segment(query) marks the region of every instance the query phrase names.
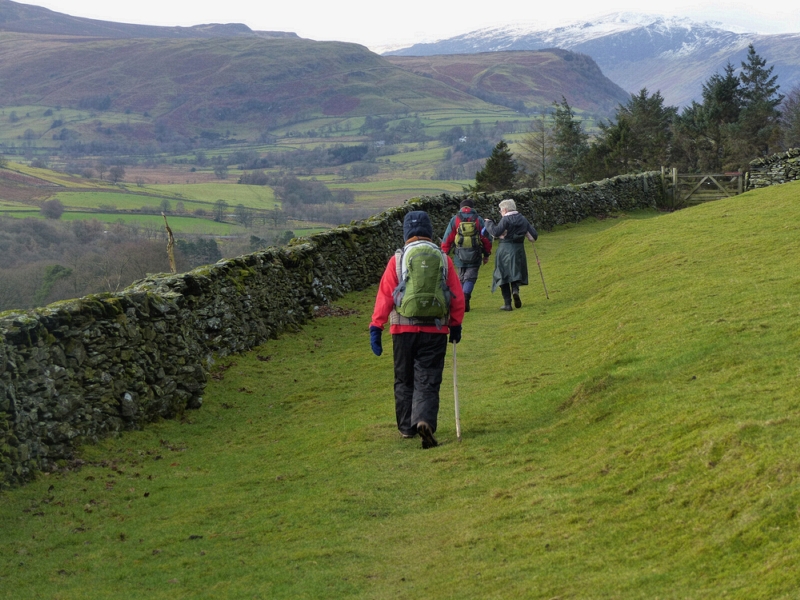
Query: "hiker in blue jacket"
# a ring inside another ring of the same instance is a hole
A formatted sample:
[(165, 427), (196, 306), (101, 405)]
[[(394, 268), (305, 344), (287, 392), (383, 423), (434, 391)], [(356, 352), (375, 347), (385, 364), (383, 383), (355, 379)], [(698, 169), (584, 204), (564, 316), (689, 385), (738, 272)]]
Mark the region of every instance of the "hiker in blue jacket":
[[(471, 295), (477, 280), (480, 266), (487, 264), (492, 248), (491, 238), (484, 233), (485, 227), (485, 222), (474, 209), (474, 202), (470, 199), (466, 199), (460, 202), (460, 210), (450, 221), (443, 237), (442, 250), (445, 254), (449, 254), (451, 249), (454, 249), (453, 263), (458, 270), (458, 274), (464, 294), (465, 304), (465, 312), (469, 312)], [(470, 237), (464, 237), (464, 228), (458, 229), (463, 222), (475, 222), (475, 238), (474, 247)]]
[(527, 261), (524, 244), (526, 238), (532, 242), (539, 238), (537, 232), (524, 216), (517, 212), (515, 202), (510, 199), (505, 199), (499, 203), (501, 218), (499, 222), (495, 224), (491, 219), (486, 218), (486, 230), (499, 241), (495, 259), (495, 269), (493, 274), (492, 291), (493, 293), (499, 286), (505, 303), (500, 310), (512, 311), (512, 296), (515, 308), (521, 308), (522, 304), (519, 292), (520, 285), (528, 285), (528, 276)]

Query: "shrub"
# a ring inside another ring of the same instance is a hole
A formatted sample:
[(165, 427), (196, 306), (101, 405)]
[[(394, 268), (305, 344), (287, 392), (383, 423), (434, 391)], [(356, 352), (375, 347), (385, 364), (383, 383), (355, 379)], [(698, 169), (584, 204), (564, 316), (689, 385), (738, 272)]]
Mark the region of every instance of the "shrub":
[(40, 209), (40, 213), (48, 219), (60, 219), (64, 211), (64, 205), (57, 199), (44, 201)]

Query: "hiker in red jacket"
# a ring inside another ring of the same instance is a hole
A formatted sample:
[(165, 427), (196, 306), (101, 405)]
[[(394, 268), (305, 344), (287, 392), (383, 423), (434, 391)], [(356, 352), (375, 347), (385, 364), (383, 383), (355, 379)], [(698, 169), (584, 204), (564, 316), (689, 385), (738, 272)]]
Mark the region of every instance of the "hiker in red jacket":
[[(403, 223), (405, 248), (391, 257), (380, 281), (370, 328), (371, 349), (379, 357), (382, 353), (381, 335), (385, 323), (389, 321), (393, 344), (394, 366), (394, 390), (397, 426), (403, 438), (412, 438), (419, 432), (424, 450), (439, 445), (434, 436), (437, 426), (439, 403), (439, 393), (448, 341), (456, 343), (460, 342), (464, 309), (464, 297), (458, 275), (451, 259), (432, 242), (433, 228), (428, 214), (423, 211), (412, 211), (406, 215)], [(406, 304), (413, 303), (412, 295), (424, 295), (413, 286), (415, 274), (420, 272), (414, 257), (423, 256), (418, 251), (424, 253), (423, 269), (441, 265), (435, 282), (441, 291), (443, 282), (449, 290), (449, 304), (441, 317), (429, 317), (403, 316)], [(398, 277), (398, 259), (401, 264)]]
[[(487, 264), (492, 248), (492, 238), (484, 233), (485, 225), (484, 221), (474, 209), (474, 202), (470, 199), (465, 199), (460, 204), (460, 210), (450, 221), (443, 237), (442, 250), (445, 254), (449, 254), (451, 249), (454, 249), (454, 264), (457, 268), (465, 299), (465, 312), (469, 312), (471, 295), (478, 277), (478, 272), (481, 264)], [(475, 223), (474, 230), (468, 232), (459, 226), (464, 222), (470, 222)]]

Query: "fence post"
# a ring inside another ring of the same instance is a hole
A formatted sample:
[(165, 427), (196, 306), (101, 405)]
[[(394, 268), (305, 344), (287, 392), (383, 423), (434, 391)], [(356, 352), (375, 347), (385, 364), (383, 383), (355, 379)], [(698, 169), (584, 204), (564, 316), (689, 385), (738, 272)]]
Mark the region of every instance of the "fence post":
[(676, 167), (672, 168), (673, 192), (673, 208), (676, 208), (678, 203), (679, 198), (678, 189), (678, 172)]

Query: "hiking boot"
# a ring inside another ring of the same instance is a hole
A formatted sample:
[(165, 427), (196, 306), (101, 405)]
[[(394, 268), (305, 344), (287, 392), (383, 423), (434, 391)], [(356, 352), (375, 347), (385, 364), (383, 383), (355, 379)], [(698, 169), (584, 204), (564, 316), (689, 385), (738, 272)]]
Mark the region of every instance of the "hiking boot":
[(521, 308), (522, 304), (521, 299), (519, 294), (519, 290), (514, 290), (512, 293), (513, 298), (514, 302), (514, 307), (518, 309)]
[(416, 433), (406, 433), (401, 431), (400, 434), (403, 439), (413, 439), (415, 436), (416, 438)]
[(513, 309), (511, 305), (509, 304), (505, 304), (499, 309), (502, 311), (512, 311)]
[(471, 295), (470, 293), (466, 293), (464, 294), (465, 302), (465, 312), (469, 312), (470, 310), (470, 301)]
[(428, 424), (424, 422), (417, 423), (417, 430), (419, 434), (422, 439), (422, 448), (427, 449), (432, 448), (438, 446), (438, 443), (434, 436), (431, 428)]

